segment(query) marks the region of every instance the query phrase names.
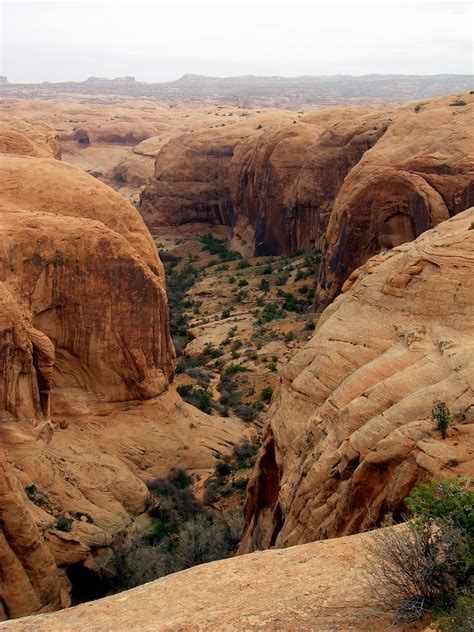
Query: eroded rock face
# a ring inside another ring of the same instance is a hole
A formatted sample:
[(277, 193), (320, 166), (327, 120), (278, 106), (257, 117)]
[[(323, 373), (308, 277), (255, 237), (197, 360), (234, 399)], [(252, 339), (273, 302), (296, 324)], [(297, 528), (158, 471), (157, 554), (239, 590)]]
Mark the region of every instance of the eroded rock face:
[(411, 104), (395, 111), (387, 131), (374, 146), (350, 172), (338, 192), (327, 228), (326, 244), (318, 282), (318, 299), (320, 304), (325, 305), (336, 296), (348, 275), (374, 254), (414, 239), (423, 232), (474, 204), (474, 157), (473, 153), (474, 101), (472, 95), (466, 95), (467, 105), (461, 107), (449, 106), (454, 98), (446, 97), (421, 104), (416, 108)]
[(473, 204), (474, 175), (472, 157), (474, 96), (462, 95), (468, 105), (458, 108), (449, 105), (453, 96), (394, 109), (340, 108), (318, 111), (304, 116), (290, 115), (286, 112), (258, 114), (218, 127), (181, 135), (165, 144), (157, 155), (154, 180), (147, 184), (141, 198), (140, 211), (152, 231), (163, 225), (176, 225), (198, 221), (232, 226), (231, 246), (248, 255), (282, 254), (302, 248), (319, 248), (324, 254), (318, 285), (318, 302), (325, 305), (336, 296), (348, 275), (372, 255), (415, 238), (423, 232)]
[[(473, 231), (469, 229), (474, 219), (474, 209), (470, 209), (430, 230), (417, 239), (371, 259), (353, 274), (342, 295), (324, 311), (313, 339), (290, 362), (281, 375), (281, 384), (269, 413), (270, 421), (258, 463), (249, 486), (241, 551), (274, 545), (282, 546), (355, 533), (377, 525), (386, 513), (401, 511), (405, 497), (415, 485), (430, 478), (472, 474), (474, 449), (474, 336)], [(447, 402), (454, 420), (447, 439), (443, 441), (431, 418), (432, 404), (437, 399)]]
[[(130, 525), (133, 518), (145, 510), (148, 492), (144, 480), (166, 474), (173, 465), (202, 470), (214, 466), (217, 452), (227, 450), (240, 438), (241, 426), (236, 420), (212, 418), (183, 403), (170, 385), (173, 376), (174, 352), (169, 336), (167, 306), (162, 267), (151, 238), (136, 210), (115, 192), (77, 168), (49, 158), (0, 154), (0, 619), (56, 609), (69, 604), (71, 587), (78, 572), (84, 581), (96, 581), (101, 567), (106, 563), (112, 534)], [(71, 521), (70, 532), (60, 531), (57, 522), (59, 516)]]

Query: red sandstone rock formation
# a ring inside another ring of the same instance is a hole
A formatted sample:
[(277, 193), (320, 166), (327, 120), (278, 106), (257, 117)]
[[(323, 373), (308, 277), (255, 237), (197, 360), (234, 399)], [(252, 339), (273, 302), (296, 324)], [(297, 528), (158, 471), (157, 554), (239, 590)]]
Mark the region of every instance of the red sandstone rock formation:
[[(372, 528), (388, 512), (398, 512), (412, 487), (429, 478), (472, 474), (474, 465), (474, 320), (474, 231), (469, 229), (474, 219), (474, 209), (470, 209), (410, 242), (371, 259), (351, 277), (342, 294), (324, 311), (312, 340), (295, 355), (281, 375), (281, 384), (269, 413), (270, 421), (258, 462), (249, 486), (241, 551), (275, 545), (284, 546), (354, 533)], [(454, 419), (447, 439), (443, 441), (431, 417), (432, 402), (439, 399), (447, 403)]]
[(414, 106), (410, 104), (395, 111), (387, 131), (375, 145), (350, 172), (338, 192), (327, 228), (326, 243), (318, 284), (319, 303), (324, 304), (332, 300), (349, 274), (374, 254), (413, 239), (423, 232), (474, 204), (474, 97), (466, 94), (467, 105), (461, 107), (451, 106), (452, 97), (445, 97)]
[(467, 106), (451, 107), (452, 96), (390, 110), (352, 108), (324, 110), (300, 117), (283, 112), (262, 113), (236, 119), (224, 126), (182, 135), (169, 141), (157, 155), (154, 180), (146, 186), (141, 198), (140, 210), (148, 226), (153, 230), (161, 225), (201, 221), (232, 226), (231, 246), (249, 254), (281, 254), (301, 248), (320, 248), (324, 255), (318, 287), (319, 302), (323, 304), (332, 300), (349, 274), (372, 255), (414, 238), (429, 228), (468, 207), (474, 202), (472, 157), (474, 96), (463, 95)]
[[(168, 330), (167, 303), (161, 263), (140, 215), (124, 198), (79, 169), (51, 158), (0, 154), (0, 519), (0, 619), (67, 606), (71, 587), (67, 574), (72, 567), (93, 578), (113, 533), (129, 525), (133, 517), (145, 510), (147, 490), (144, 480), (166, 473), (174, 465), (195, 469), (213, 467), (216, 450), (224, 450), (239, 438), (241, 429), (236, 421), (211, 418), (183, 403), (169, 386), (173, 375), (174, 353)], [(59, 515), (74, 519), (68, 534), (54, 528)], [(45, 147), (48, 143), (35, 139), (35, 145)], [(79, 519), (90, 515), (92, 522)]]

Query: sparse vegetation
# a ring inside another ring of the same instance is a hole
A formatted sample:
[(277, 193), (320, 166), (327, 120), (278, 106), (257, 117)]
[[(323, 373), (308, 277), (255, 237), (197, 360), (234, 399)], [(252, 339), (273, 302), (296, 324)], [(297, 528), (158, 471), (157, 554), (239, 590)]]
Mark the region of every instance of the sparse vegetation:
[(455, 101), (450, 103), (449, 105), (451, 106), (455, 106), (459, 107), (461, 106), (465, 106), (468, 104), (463, 100), (459, 99)]
[[(191, 486), (192, 479), (185, 470), (177, 469), (172, 471), (168, 477), (155, 479), (149, 482), (150, 498), (149, 514), (152, 524), (141, 533), (131, 538), (123, 534), (117, 538), (112, 548), (117, 572), (110, 580), (110, 593), (117, 592), (136, 586), (168, 574), (203, 563), (227, 557), (231, 554), (239, 540), (242, 521), (240, 511), (229, 510), (221, 514), (211, 510), (197, 501)], [(220, 478), (225, 477), (230, 466), (222, 462)], [(217, 498), (222, 494), (217, 484)]]
[(455, 478), (427, 484), (413, 490), (405, 502), (410, 512), (410, 522), (374, 533), (374, 541), (368, 550), (372, 562), (367, 581), (383, 609), (392, 612), (396, 622), (408, 622), (423, 618), (429, 612), (440, 621), (440, 630), (467, 630), (472, 621), (474, 554), (474, 493), (469, 490), (470, 482)]

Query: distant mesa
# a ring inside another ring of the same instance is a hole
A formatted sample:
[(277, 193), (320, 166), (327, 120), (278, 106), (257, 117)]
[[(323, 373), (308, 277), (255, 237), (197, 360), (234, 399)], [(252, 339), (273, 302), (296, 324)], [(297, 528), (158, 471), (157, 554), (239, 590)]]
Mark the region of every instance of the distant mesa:
[(0, 76), (0, 84), (6, 84), (8, 83), (8, 79), (7, 76), (1, 75)]
[(91, 76), (86, 79), (86, 82), (90, 82), (94, 83), (101, 82), (135, 82), (136, 80), (134, 76), (130, 76), (116, 77), (111, 79), (106, 77), (99, 77)]

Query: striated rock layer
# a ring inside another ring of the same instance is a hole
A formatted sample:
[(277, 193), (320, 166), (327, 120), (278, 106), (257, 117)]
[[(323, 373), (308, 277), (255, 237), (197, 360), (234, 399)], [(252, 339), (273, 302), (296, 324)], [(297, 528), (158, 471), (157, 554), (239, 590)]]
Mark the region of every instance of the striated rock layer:
[(474, 95), (463, 94), (464, 106), (449, 105), (458, 97), (445, 97), (392, 109), (335, 108), (303, 115), (271, 111), (239, 117), (213, 128), (180, 135), (166, 143), (157, 155), (154, 179), (146, 185), (141, 197), (140, 211), (152, 231), (165, 224), (176, 225), (199, 221), (232, 226), (231, 246), (247, 254), (282, 254), (301, 248), (318, 248), (324, 253), (318, 284), (318, 302), (323, 305), (332, 300), (349, 274), (372, 255), (415, 238), (428, 229), (474, 204), (473, 133)]
[[(199, 469), (213, 467), (217, 452), (227, 450), (239, 437), (241, 428), (236, 420), (212, 418), (183, 403), (170, 386), (174, 368), (174, 352), (168, 330), (167, 304), (162, 267), (152, 240), (136, 210), (117, 193), (76, 167), (23, 151), (23, 155), (0, 154), (0, 616), (0, 620), (69, 605), (72, 582), (97, 583), (113, 533), (130, 525), (132, 518), (146, 509), (147, 496), (146, 479), (166, 474), (173, 465)], [(42, 125), (37, 125), (32, 136), (37, 147), (48, 147), (49, 133), (41, 143)], [(56, 522), (60, 515), (71, 520), (70, 532), (59, 531)], [(13, 122), (20, 135), (28, 133), (29, 127)], [(25, 148), (30, 137), (26, 136), (15, 147)]]
[[(280, 376), (281, 383), (269, 413), (270, 423), (248, 490), (241, 552), (272, 546), (283, 546), (355, 533), (377, 525), (386, 513), (402, 511), (404, 499), (414, 486), (428, 479), (457, 475), (472, 475), (474, 468), (474, 253), (474, 209), (469, 209), (410, 242), (373, 258), (355, 272), (333, 304), (324, 311), (312, 340), (291, 360)], [(434, 399), (448, 403), (453, 421), (446, 440), (442, 440), (430, 416)]]

